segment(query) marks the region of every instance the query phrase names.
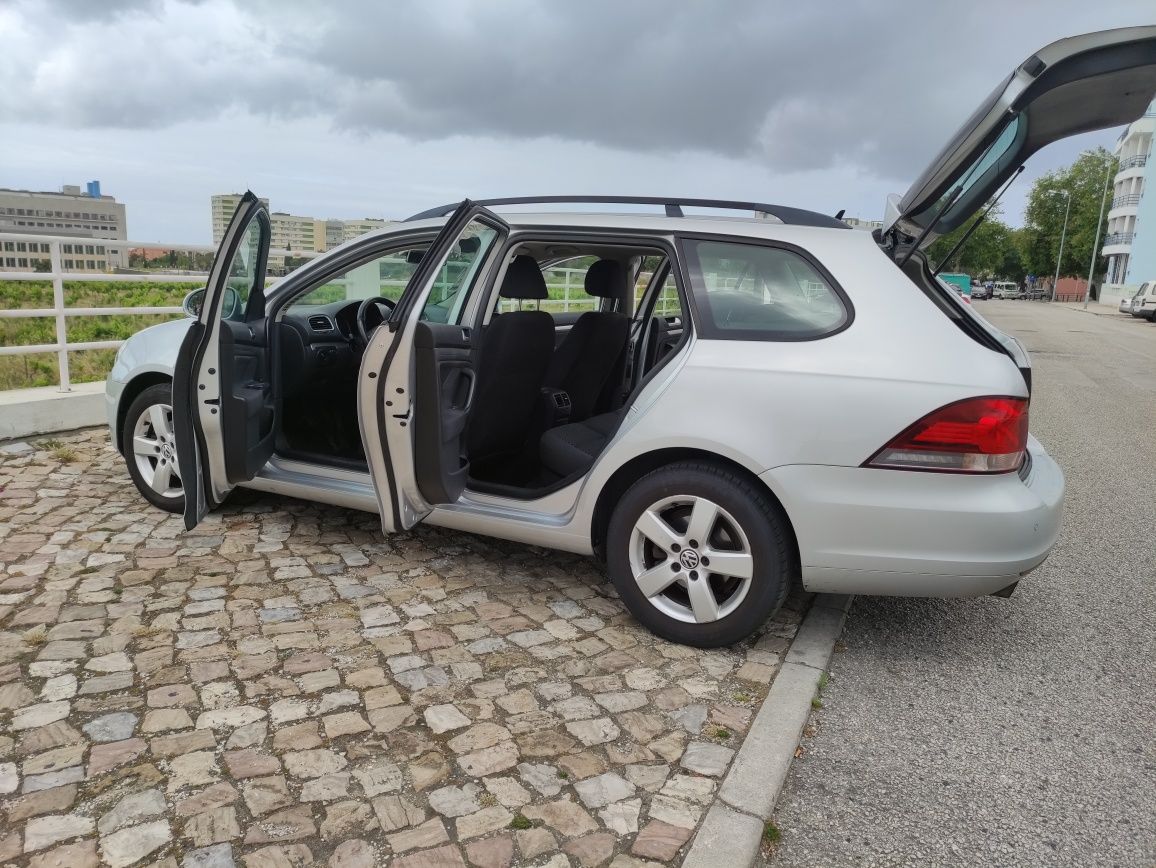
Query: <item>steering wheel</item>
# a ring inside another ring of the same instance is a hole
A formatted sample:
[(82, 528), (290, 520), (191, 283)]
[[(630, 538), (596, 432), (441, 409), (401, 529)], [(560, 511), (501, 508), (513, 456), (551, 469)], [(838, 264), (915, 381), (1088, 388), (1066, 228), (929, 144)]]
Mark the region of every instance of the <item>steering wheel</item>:
[(394, 302), (383, 297), (370, 297), (363, 300), (358, 307), (355, 318), (358, 337), (363, 345), (367, 346), (370, 340), (370, 335), (383, 323), (388, 319), (395, 306)]

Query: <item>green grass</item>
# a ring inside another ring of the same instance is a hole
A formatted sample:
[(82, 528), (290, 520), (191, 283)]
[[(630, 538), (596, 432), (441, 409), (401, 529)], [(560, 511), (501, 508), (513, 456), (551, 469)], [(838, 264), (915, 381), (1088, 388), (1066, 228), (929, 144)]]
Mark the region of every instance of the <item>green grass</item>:
[(520, 830), (525, 830), (533, 827), (533, 822), (520, 813), (514, 815), (509, 824), (509, 828)]
[[(195, 284), (178, 284), (144, 280), (130, 284), (108, 281), (64, 281), (65, 304), (70, 307), (113, 307), (178, 306)], [(67, 335), (70, 342), (122, 340), (146, 327), (175, 318), (180, 315), (110, 315), (103, 316), (69, 317), (67, 321)], [(52, 353), (39, 353), (34, 355), (0, 357), (0, 390), (55, 385), (59, 380), (56, 355)], [(0, 319), (0, 346), (18, 346), (56, 342), (55, 320), (49, 316), (23, 319)], [(0, 281), (0, 309), (52, 308), (53, 303), (51, 281)], [(85, 350), (69, 352), (70, 379), (74, 382), (89, 382), (104, 379), (111, 367), (116, 350)]]
[(770, 844), (777, 844), (781, 839), (782, 835), (781, 831), (773, 821), (767, 821), (764, 826), (763, 837), (764, 841)]

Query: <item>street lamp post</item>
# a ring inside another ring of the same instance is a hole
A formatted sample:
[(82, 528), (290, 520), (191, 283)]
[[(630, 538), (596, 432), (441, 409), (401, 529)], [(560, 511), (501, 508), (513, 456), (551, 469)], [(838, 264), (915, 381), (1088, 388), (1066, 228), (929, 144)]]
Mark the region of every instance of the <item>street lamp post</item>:
[(1102, 226), (1104, 212), (1107, 196), (1109, 182), (1112, 175), (1112, 170), (1116, 162), (1114, 159), (1108, 162), (1105, 177), (1104, 187), (1101, 198), (1101, 203), (1095, 239), (1093, 247), (1088, 280), (1083, 305), (1084, 310), (1088, 309), (1092, 281)]
[(1070, 212), (1070, 206), (1071, 196), (1070, 191), (1067, 190), (1055, 191), (1064, 195), (1066, 199), (1065, 215), (1056, 267), (1051, 296), (1051, 301), (1054, 302), (1056, 298), (1056, 293), (1060, 272), (1062, 256), (1066, 237), (1066, 229)]

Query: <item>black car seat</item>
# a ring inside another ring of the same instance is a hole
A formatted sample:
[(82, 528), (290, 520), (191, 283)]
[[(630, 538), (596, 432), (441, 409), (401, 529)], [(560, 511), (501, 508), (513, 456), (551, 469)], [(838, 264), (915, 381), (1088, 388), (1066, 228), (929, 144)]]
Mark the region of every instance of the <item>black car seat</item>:
[[(626, 346), (629, 338), (630, 316), (617, 310), (602, 310), (582, 313), (555, 352), (545, 379), (545, 385), (568, 392), (571, 403), (570, 422), (581, 421), (602, 410), (612, 409), (616, 394), (621, 388), (625, 365)], [(612, 299), (619, 306), (628, 298), (626, 269), (618, 261), (602, 259), (590, 266), (585, 277), (585, 290), (587, 294), (600, 299)]]
[[(471, 460), (482, 460), (521, 450), (526, 442), (554, 347), (555, 333), (553, 317), (541, 310), (517, 310), (494, 315), (482, 336), (480, 359), (477, 367), (475, 395), (469, 423), (468, 447)], [(538, 264), (532, 256), (519, 255), (508, 266), (500, 292), (502, 298), (539, 301), (547, 298), (547, 285)]]

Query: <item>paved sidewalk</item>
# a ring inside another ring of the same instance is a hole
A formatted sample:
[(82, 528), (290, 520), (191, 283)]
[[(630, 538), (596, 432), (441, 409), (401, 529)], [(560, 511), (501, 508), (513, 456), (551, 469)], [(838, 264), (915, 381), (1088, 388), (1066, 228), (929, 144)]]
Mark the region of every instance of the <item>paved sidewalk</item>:
[(794, 597), (761, 639), (738, 650), (699, 651), (660, 641), (630, 620), (593, 560), (436, 529), (382, 537), (376, 516), (243, 492), (194, 532), (140, 500), (102, 430), (65, 437), (29, 452), (0, 449), (0, 863), (77, 868), (104, 863), (198, 866), (394, 865), (639, 865), (677, 862), (707, 808), (794, 634), (806, 599)]

